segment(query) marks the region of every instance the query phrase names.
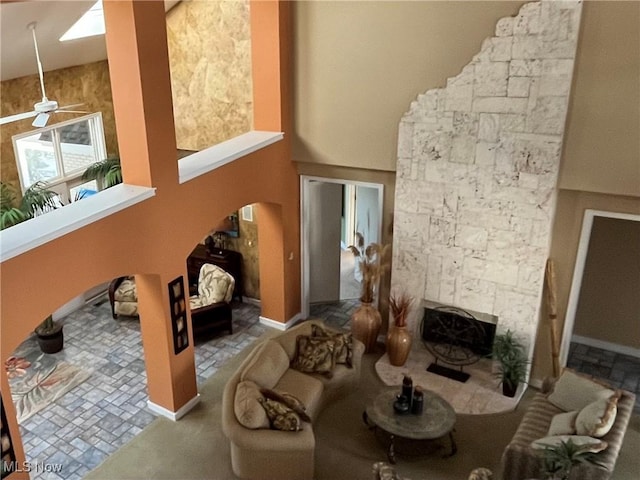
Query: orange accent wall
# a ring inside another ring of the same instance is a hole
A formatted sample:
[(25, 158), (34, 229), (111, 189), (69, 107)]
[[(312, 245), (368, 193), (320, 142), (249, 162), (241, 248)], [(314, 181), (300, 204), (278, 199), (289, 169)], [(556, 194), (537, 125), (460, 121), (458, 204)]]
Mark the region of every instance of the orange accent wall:
[[(186, 257), (217, 220), (247, 204), (265, 204), (272, 215), (268, 215), (260, 230), (260, 258), (270, 258), (268, 268), (261, 269), (263, 315), (284, 323), (300, 311), (300, 286), (299, 179), (290, 157), (290, 81), (280, 81), (282, 71), (288, 78), (290, 39), (288, 27), (289, 4), (276, 1), (258, 1), (251, 4), (253, 52), (255, 128), (285, 131), (285, 139), (184, 184), (178, 183), (164, 12), (162, 2), (140, 2), (107, 0), (104, 5), (107, 28), (107, 41), (114, 107), (125, 183), (158, 187), (155, 197), (0, 264), (1, 295), (0, 318), (2, 335), (0, 341), (3, 360), (28, 336), (42, 319), (66, 302), (95, 285), (125, 274), (138, 274), (142, 332), (151, 401), (174, 412), (194, 397), (196, 388), (192, 346), (176, 356), (171, 349), (167, 283), (178, 276), (186, 276)], [(11, 402), (4, 368), (2, 374), (2, 399)], [(11, 429), (17, 430), (15, 417), (8, 419)]]

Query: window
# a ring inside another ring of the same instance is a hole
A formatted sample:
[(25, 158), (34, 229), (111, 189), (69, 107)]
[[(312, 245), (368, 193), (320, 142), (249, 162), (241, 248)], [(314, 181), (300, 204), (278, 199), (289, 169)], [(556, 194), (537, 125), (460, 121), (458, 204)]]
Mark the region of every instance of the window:
[(95, 193), (99, 190), (95, 181), (83, 182), (81, 177), (87, 166), (106, 158), (106, 150), (101, 113), (96, 113), (12, 137), (22, 192), (38, 181), (44, 181), (50, 189), (57, 192), (61, 202), (65, 204)]

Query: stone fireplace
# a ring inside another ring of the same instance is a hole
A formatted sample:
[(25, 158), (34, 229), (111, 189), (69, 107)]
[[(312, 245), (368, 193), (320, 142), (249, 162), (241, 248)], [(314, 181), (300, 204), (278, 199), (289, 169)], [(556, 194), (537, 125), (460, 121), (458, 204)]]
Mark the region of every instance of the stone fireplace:
[[(517, 16), (499, 19), (494, 36), (485, 40), (479, 53), (445, 87), (432, 90), (418, 96), (400, 122), (399, 128), (394, 227), (392, 291), (405, 290), (417, 299), (416, 306), (424, 300), (485, 313), (499, 317), (498, 334), (511, 329), (532, 350), (536, 333), (556, 198), (556, 186), (581, 13), (580, 1), (543, 1), (523, 5)], [(422, 310), (415, 308), (410, 323), (416, 336)]]

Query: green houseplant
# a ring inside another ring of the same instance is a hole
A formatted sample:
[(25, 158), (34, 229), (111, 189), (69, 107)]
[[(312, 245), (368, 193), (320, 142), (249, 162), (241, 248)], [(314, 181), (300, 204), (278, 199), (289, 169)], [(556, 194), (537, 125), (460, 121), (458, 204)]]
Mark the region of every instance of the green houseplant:
[(575, 466), (586, 463), (590, 463), (598, 465), (595, 455), (584, 447), (576, 444), (570, 439), (553, 446), (547, 446), (541, 451), (541, 455), (543, 466), (543, 471), (548, 480), (568, 480), (572, 470)]
[(526, 383), (529, 362), (525, 354), (524, 347), (520, 341), (515, 337), (512, 331), (508, 330), (503, 334), (499, 334), (495, 336), (492, 352), (494, 360), (498, 361), (498, 370), (496, 374), (501, 381), (504, 396), (514, 397), (520, 383)]
[(40, 349), (45, 353), (51, 354), (59, 352), (64, 347), (63, 324), (54, 321), (52, 315), (49, 315), (41, 324), (36, 327), (35, 331)]
[(18, 200), (18, 196), (12, 185), (0, 181), (0, 230), (10, 227), (32, 218), (40, 214), (57, 208), (56, 197), (56, 192), (49, 190), (44, 182), (40, 181), (30, 186), (24, 193), (21, 199)]
[(92, 164), (85, 171), (82, 176), (82, 180), (88, 181), (95, 180), (97, 181), (99, 190), (109, 188), (122, 182), (122, 171), (119, 157), (113, 156)]

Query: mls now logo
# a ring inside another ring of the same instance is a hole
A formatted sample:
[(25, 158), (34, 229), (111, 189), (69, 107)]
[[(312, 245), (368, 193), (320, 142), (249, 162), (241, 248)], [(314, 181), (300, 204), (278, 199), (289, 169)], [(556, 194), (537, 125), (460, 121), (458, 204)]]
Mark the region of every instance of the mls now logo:
[(23, 461), (25, 462), (11, 461), (8, 462), (3, 460), (2, 463), (2, 476), (12, 473), (20, 472), (35, 473), (45, 473), (49, 472), (58, 473), (62, 472), (62, 464), (52, 464), (36, 462)]

